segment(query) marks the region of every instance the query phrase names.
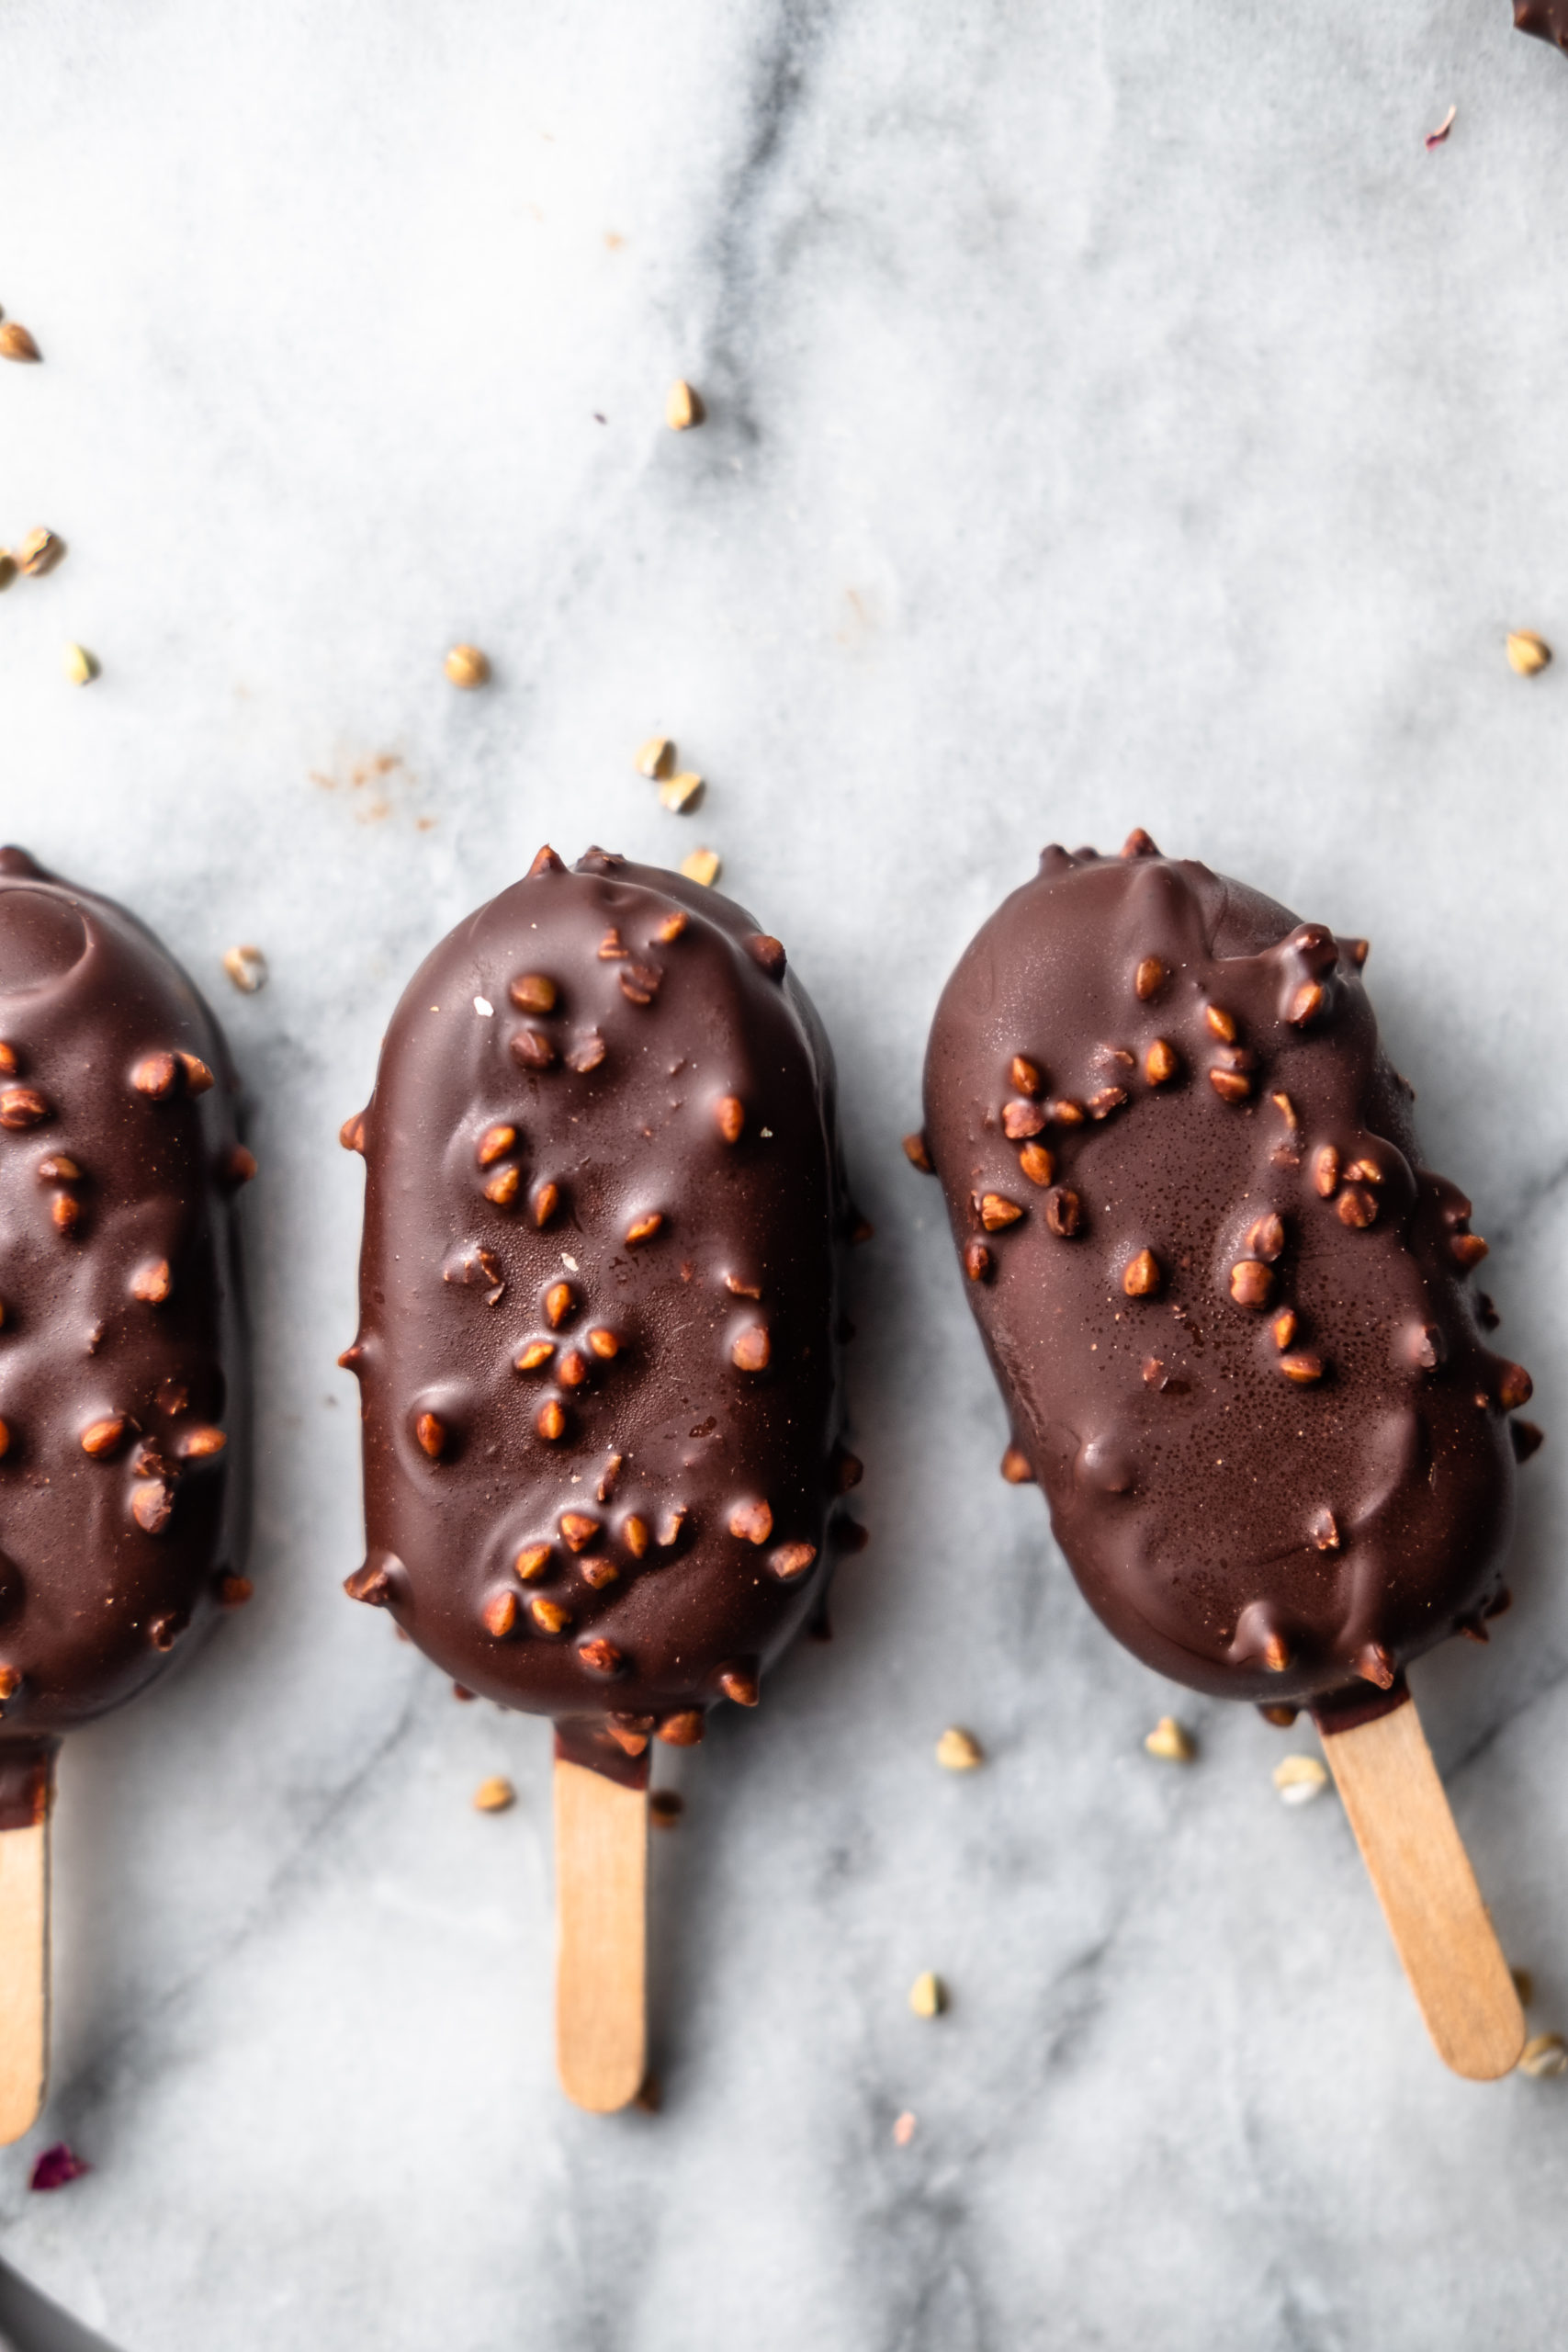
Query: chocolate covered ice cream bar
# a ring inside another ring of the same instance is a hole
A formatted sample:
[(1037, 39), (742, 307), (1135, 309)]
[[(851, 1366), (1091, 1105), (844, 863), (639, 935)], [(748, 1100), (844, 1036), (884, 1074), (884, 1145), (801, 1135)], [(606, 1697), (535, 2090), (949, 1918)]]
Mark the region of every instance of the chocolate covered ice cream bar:
[[(1207, 1692), (1258, 1701), (1276, 1718), (1313, 1706), (1344, 1784), (1351, 1756), (1413, 1736), (1404, 1667), (1455, 1632), (1483, 1641), (1502, 1608), (1516, 1462), (1539, 1435), (1513, 1416), (1530, 1396), (1529, 1375), (1489, 1344), (1490, 1313), (1470, 1279), (1485, 1250), (1461, 1193), (1421, 1165), (1407, 1088), (1383, 1055), (1361, 975), (1366, 949), (1134, 834), (1118, 859), (1054, 849), (972, 941), (942, 996), (926, 1061), (924, 1146), (942, 1182), (968, 1293), (1013, 1421), (1008, 1475), (1043, 1485), (1056, 1536), (1088, 1599), (1118, 1638), (1156, 1669)], [(1511, 1990), (1485, 2067), (1515, 2030)]]
[[(346, 1589), (384, 1609), (464, 1690), (555, 1719), (561, 1801), (613, 1819), (615, 1799), (630, 1797), (623, 1845), (639, 1872), (649, 1740), (695, 1744), (716, 1702), (755, 1705), (765, 1671), (821, 1600), (834, 1546), (833, 1512), (859, 1469), (840, 1443), (836, 1258), (845, 1222), (828, 1043), (780, 944), (735, 904), (679, 876), (593, 850), (570, 872), (547, 849), (524, 878), (454, 931), (422, 966), (392, 1016), (370, 1104), (344, 1132), (367, 1163), (359, 1334), (343, 1360), (362, 1383), (367, 1554)], [(586, 1981), (581, 1955), (562, 1969), (563, 2072), (586, 2104), (621, 2105), (640, 2080), (640, 2018), (604, 2082), (574, 2081), (567, 2016)]]
[(247, 1385), (233, 1194), (255, 1170), (236, 1132), (236, 1084), (222, 1037), (202, 998), (148, 931), (115, 903), (59, 881), (15, 848), (0, 851), (0, 1960), (14, 2024), (0, 2055), (0, 2140), (17, 2137), (37, 2113), (47, 2052), (47, 1835), (53, 1758), (62, 1734), (130, 1700), (189, 1646), (220, 1609), (249, 1597), (245, 1576)]

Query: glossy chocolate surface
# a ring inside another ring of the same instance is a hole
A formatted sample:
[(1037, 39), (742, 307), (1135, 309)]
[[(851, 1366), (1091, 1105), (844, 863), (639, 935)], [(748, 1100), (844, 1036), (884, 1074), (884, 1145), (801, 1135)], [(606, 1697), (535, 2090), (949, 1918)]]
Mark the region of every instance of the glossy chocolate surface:
[(942, 1182), (973, 1306), (1013, 1420), (1014, 1477), (1032, 1470), (1046, 1492), (1055, 1533), (1089, 1600), (1120, 1640), (1157, 1670), (1214, 1694), (1298, 1704), (1348, 1688), (1397, 1694), (1403, 1667), (1458, 1629), (1484, 1639), (1510, 1529), (1515, 1454), (1532, 1436), (1507, 1414), (1529, 1396), (1529, 1377), (1486, 1346), (1469, 1272), (1484, 1252), (1462, 1195), (1420, 1166), (1407, 1089), (1386, 1060), (1359, 972), (1365, 951), (1197, 864), (1168, 860), (1137, 833), (1119, 859), (1047, 849), (1037, 874), (983, 926), (946, 985), (925, 1066), (926, 1144)]
[(754, 1704), (760, 1675), (820, 1600), (833, 1546), (829, 1513), (852, 1471), (837, 1443), (836, 1259), (846, 1215), (835, 1136), (831, 1054), (782, 949), (736, 904), (674, 875), (592, 851), (571, 872), (544, 851), (528, 876), (459, 925), (427, 958), (392, 1016), (370, 1105), (344, 1133), (367, 1163), (359, 1335), (344, 1359), (362, 1382), (367, 1558), (346, 1589), (383, 1607), (468, 1691), (555, 1717), (570, 1753), (626, 1776), (654, 1732), (679, 1742), (700, 1737), (704, 1710), (724, 1695)]
[(243, 1598), (248, 1400), (233, 1193), (254, 1166), (237, 1143), (235, 1080), (220, 1032), (197, 990), (147, 930), (114, 903), (56, 880), (15, 848), (0, 851), (0, 1734), (7, 1756), (0, 1800), (9, 1819), (51, 1736), (131, 1698), (181, 1650), (223, 1602)]
[(1568, 0), (1516, 0), (1514, 22), (1517, 28), (1568, 51)]

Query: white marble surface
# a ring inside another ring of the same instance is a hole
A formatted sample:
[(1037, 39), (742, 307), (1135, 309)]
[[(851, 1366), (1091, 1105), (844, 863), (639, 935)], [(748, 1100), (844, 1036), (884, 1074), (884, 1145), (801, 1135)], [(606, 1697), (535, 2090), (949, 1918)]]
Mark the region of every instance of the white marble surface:
[[(1512, 624), (1567, 643), (1565, 62), (1510, 31), (1506, 0), (901, 0), (276, 5), (14, 0), (0, 17), (6, 178), (0, 300), (39, 335), (47, 366), (0, 368), (0, 540), (44, 520), (70, 541), (67, 563), (0, 601), (0, 826), (51, 863), (135, 906), (213, 991), (251, 1089), (262, 1175), (247, 1208), (262, 1404), (255, 1601), (177, 1681), (69, 1744), (61, 1776), (55, 2087), (39, 2132), (0, 2162), (0, 2254), (123, 2352), (1089, 2352), (1555, 2346), (1568, 2300), (1568, 2083), (1457, 2084), (1428, 2052), (1334, 1800), (1287, 1813), (1269, 1781), (1284, 1743), (1247, 1711), (1182, 1699), (1111, 1646), (1052, 1551), (1037, 1496), (998, 1482), (1003, 1427), (929, 1189), (901, 1160), (934, 994), (968, 932), (1052, 837), (1116, 842), (1133, 823), (1375, 944), (1370, 977), (1433, 1159), (1472, 1191), (1511, 1348), (1533, 1367), (1551, 1446), (1526, 1475), (1513, 1611), (1491, 1648), (1432, 1661), (1418, 1693), (1507, 1949), (1537, 1975), (1536, 2026), (1568, 2025), (1568, 1595), (1560, 1574), (1568, 1122), (1562, 1081), (1565, 662), (1525, 684), (1501, 657)], [(690, 1808), (655, 1853), (655, 2032), (665, 2109), (598, 2122), (566, 2110), (551, 2082), (547, 1732), (453, 1700), (436, 1674), (337, 1589), (358, 1556), (355, 1401), (333, 1358), (352, 1333), (360, 1169), (334, 1145), (412, 962), (547, 838), (672, 860), (701, 838), (793, 956), (838, 1045), (852, 1170), (878, 1237), (858, 1258), (853, 1397), (873, 1546), (841, 1575), (832, 1645), (803, 1645), (750, 1719), (660, 1767)], [(694, 820), (660, 813), (630, 755), (660, 726), (712, 780)], [(53, 2198), (27, 2194), (30, 2155), (65, 2135), (96, 2168)], [(1153, 1766), (1141, 1736), (1173, 1703), (1202, 1738), (1192, 1770)], [(983, 1774), (942, 1775), (931, 1742), (955, 1718), (987, 1743)], [(439, 668), (455, 637), (491, 651), (494, 686), (460, 697)], [(217, 962), (237, 938), (266, 948), (272, 986), (241, 1001)], [(677, 372), (700, 385), (710, 422), (678, 438), (660, 421)], [(921, 1968), (949, 1979), (951, 2013), (922, 2025), (905, 1994)], [(483, 1820), (468, 1795), (493, 1770), (516, 1778), (516, 1810)], [(88, 692), (58, 674), (66, 638), (102, 659)]]

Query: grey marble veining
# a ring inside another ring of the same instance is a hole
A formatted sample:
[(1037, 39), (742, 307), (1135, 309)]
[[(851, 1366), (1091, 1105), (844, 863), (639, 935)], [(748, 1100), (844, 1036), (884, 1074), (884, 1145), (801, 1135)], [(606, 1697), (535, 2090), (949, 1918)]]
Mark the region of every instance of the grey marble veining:
[[(1510, 1349), (1532, 1367), (1551, 1445), (1525, 1476), (1512, 1611), (1491, 1647), (1431, 1660), (1418, 1696), (1506, 1948), (1537, 1979), (1536, 2026), (1568, 2025), (1568, 1595), (1560, 1572), (1568, 1135), (1562, 1061), (1565, 662), (1525, 684), (1501, 658), (1510, 625), (1568, 645), (1568, 482), (1556, 429), (1568, 349), (1568, 65), (1510, 30), (1506, 0), (927, 4), (927, 0), (289, 6), (14, 0), (0, 23), (7, 169), (0, 301), (39, 334), (47, 366), (0, 369), (0, 542), (46, 520), (71, 543), (66, 564), (0, 601), (0, 823), (50, 863), (133, 904), (213, 992), (249, 1084), (262, 1174), (247, 1207), (261, 1403), (255, 1603), (157, 1696), (68, 1743), (58, 1809), (55, 2086), (39, 2133), (0, 2161), (0, 2255), (123, 2352), (1376, 2352), (1557, 2346), (1568, 2301), (1568, 2084), (1460, 2085), (1429, 2052), (1335, 1801), (1286, 1812), (1269, 1784), (1280, 1735), (1156, 1681), (1099, 1631), (1050, 1544), (1038, 1496), (996, 1478), (1004, 1431), (930, 1187), (901, 1159), (935, 992), (967, 934), (1049, 840), (1118, 842), (1133, 824), (1375, 944), (1369, 978), (1434, 1161), (1472, 1192)], [(840, 1576), (832, 1643), (801, 1645), (750, 1721), (718, 1721), (701, 1753), (659, 1759), (689, 1811), (654, 1853), (654, 2030), (664, 2111), (595, 2122), (564, 2108), (551, 2080), (547, 1734), (470, 1706), (338, 1587), (358, 1558), (355, 1398), (333, 1361), (352, 1332), (360, 1171), (333, 1138), (367, 1091), (381, 1024), (418, 956), (549, 839), (669, 860), (705, 840), (812, 989), (838, 1047), (851, 1166), (877, 1237), (856, 1259), (852, 1389), (872, 1546)], [(664, 816), (630, 755), (660, 726), (711, 780), (698, 816)], [(64, 2135), (96, 2170), (52, 2198), (26, 2192), (31, 2154)], [(1154, 1766), (1141, 1736), (1173, 1706), (1201, 1739), (1191, 1770)], [(460, 697), (439, 671), (454, 638), (491, 652), (494, 686)], [(946, 1723), (971, 1724), (991, 1760), (961, 1780), (931, 1760)], [(265, 947), (272, 984), (242, 1001), (218, 966), (236, 939)], [(660, 418), (675, 374), (699, 384), (710, 421), (676, 437)], [(923, 2025), (905, 1996), (926, 1967), (951, 1984), (951, 2012)], [(103, 661), (87, 693), (59, 676), (68, 637)], [(501, 1770), (521, 1802), (484, 1820), (468, 1796)]]

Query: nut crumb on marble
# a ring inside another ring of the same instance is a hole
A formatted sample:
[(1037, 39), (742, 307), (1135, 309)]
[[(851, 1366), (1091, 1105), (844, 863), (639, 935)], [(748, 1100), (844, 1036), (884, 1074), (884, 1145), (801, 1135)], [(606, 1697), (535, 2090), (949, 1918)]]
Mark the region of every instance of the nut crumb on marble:
[(458, 642), (448, 650), (444, 662), (445, 674), (453, 685), (464, 690), (476, 689), (488, 682), (491, 676), (491, 663), (486, 654), (476, 646)]
[(483, 1813), (495, 1813), (506, 1810), (516, 1802), (516, 1792), (510, 1780), (502, 1776), (492, 1776), (482, 1781), (475, 1792), (472, 1801), (473, 1808)]
[(892, 2128), (892, 2137), (896, 2145), (901, 2148), (908, 2145), (914, 2137), (917, 2128), (917, 2118), (911, 2111), (904, 2110), (897, 2119)]
[(637, 772), (649, 780), (661, 781), (671, 774), (676, 754), (675, 740), (662, 735), (656, 735), (646, 740), (637, 751), (634, 763)]
[(721, 861), (717, 854), (707, 848), (702, 847), (692, 852), (682, 861), (680, 870), (684, 877), (704, 887), (711, 887), (716, 880), (721, 870)]
[(935, 1758), (940, 1766), (950, 1771), (959, 1772), (976, 1770), (985, 1762), (984, 1750), (976, 1738), (966, 1729), (954, 1725), (944, 1730), (936, 1744)]
[(1305, 1754), (1293, 1754), (1281, 1758), (1273, 1770), (1271, 1777), (1281, 1802), (1291, 1805), (1300, 1805), (1314, 1801), (1324, 1792), (1328, 1781), (1327, 1770), (1318, 1758)]
[(1557, 2077), (1568, 2073), (1568, 2043), (1560, 2032), (1549, 2032), (1531, 2038), (1526, 2044), (1517, 2063), (1517, 2070), (1531, 2078)]
[(237, 944), (226, 951), (222, 958), (223, 968), (233, 986), (242, 993), (256, 993), (267, 983), (268, 972), (266, 958), (260, 948), (253, 944)]
[(916, 2016), (924, 2019), (933, 2019), (943, 2012), (948, 2005), (947, 1991), (942, 1982), (934, 1973), (927, 1971), (917, 1977), (908, 1993), (908, 2007)]
[(661, 806), (672, 814), (693, 813), (702, 798), (705, 788), (705, 778), (694, 771), (684, 771), (672, 775), (660, 784), (659, 797)]
[(1551, 647), (1538, 633), (1527, 630), (1510, 631), (1506, 641), (1506, 659), (1516, 673), (1524, 676), (1535, 675), (1548, 667), (1553, 658)]
[(64, 648), (62, 659), (62, 673), (69, 684), (85, 685), (93, 682), (100, 675), (100, 664), (93, 654), (79, 643), (70, 642)]
[(680, 432), (691, 429), (705, 421), (705, 412), (700, 395), (686, 379), (676, 379), (668, 391), (665, 402), (665, 421), (671, 430)]
[(1146, 1753), (1159, 1760), (1184, 1764), (1194, 1760), (1197, 1753), (1196, 1744), (1191, 1735), (1176, 1718), (1168, 1715), (1161, 1718), (1145, 1738), (1144, 1744)]

